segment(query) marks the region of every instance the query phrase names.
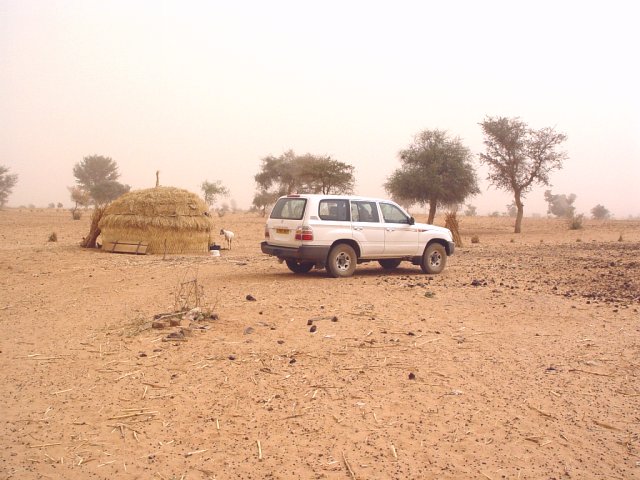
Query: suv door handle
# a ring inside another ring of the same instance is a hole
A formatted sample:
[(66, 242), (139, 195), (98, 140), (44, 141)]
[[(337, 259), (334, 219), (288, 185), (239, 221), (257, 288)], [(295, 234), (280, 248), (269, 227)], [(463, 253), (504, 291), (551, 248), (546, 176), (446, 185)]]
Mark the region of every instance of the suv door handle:
[(386, 231), (391, 232), (395, 231), (395, 229), (391, 228), (386, 228)]
[(354, 229), (352, 230), (361, 231), (363, 230), (363, 227), (359, 227), (357, 226), (352, 228)]

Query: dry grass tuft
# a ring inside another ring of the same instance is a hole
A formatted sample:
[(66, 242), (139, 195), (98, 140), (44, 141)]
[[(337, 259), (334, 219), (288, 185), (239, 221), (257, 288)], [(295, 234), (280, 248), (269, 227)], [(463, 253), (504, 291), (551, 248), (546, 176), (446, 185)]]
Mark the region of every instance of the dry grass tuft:
[(447, 212), (445, 216), (445, 227), (449, 229), (452, 233), (453, 239), (456, 245), (462, 247), (463, 245), (462, 239), (459, 232), (459, 225), (456, 212)]

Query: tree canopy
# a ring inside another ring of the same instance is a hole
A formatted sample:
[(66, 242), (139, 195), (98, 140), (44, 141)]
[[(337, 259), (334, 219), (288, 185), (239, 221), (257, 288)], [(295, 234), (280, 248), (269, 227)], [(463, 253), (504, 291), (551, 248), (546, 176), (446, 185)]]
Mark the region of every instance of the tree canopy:
[(600, 204), (597, 205), (591, 209), (591, 212), (592, 218), (597, 219), (603, 220), (604, 219), (609, 219), (611, 216), (610, 211), (604, 206)]
[(87, 191), (78, 186), (70, 186), (72, 187), (67, 187), (69, 191), (71, 199), (75, 204), (74, 210), (80, 206), (85, 207), (89, 206), (91, 202), (91, 197)]
[(556, 150), (567, 139), (566, 135), (557, 132), (552, 128), (548, 127), (537, 130), (531, 128), (518, 118), (496, 117), (486, 117), (484, 121), (480, 123), (484, 135), (485, 153), (480, 154), (480, 161), (489, 167), (488, 179), (490, 183), (500, 189), (512, 192), (517, 210), (515, 226), (515, 233), (520, 233), (524, 206), (522, 200), (535, 184), (549, 185), (549, 176), (551, 171), (562, 168), (563, 160), (567, 158), (566, 152)]
[(433, 222), (437, 207), (461, 203), (470, 196), (479, 193), (476, 174), (471, 162), (472, 156), (468, 148), (464, 146), (459, 138), (450, 138), (446, 131), (436, 130), (424, 130), (415, 136), (414, 141), (405, 149), (400, 151), (399, 155), (402, 165), (391, 174), (384, 186), (388, 193), (397, 201), (404, 204), (429, 204), (429, 213), (428, 224)]
[(121, 183), (117, 181), (120, 176), (117, 163), (112, 158), (96, 155), (83, 157), (83, 160), (75, 165), (73, 169), (73, 173), (76, 179), (76, 182), (81, 189), (89, 193), (90, 198), (95, 205), (103, 205), (117, 198), (130, 190), (130, 186)]
[(201, 189), (203, 193), (204, 199), (208, 206), (211, 207), (215, 204), (218, 196), (222, 196), (225, 197), (229, 195), (229, 190), (224, 186), (220, 180), (214, 182), (204, 181), (201, 185)]
[(14, 187), (17, 183), (18, 175), (9, 173), (9, 168), (4, 166), (0, 165), (0, 208), (4, 207), (7, 201), (9, 196), (12, 192)]
[(278, 192), (269, 192), (265, 190), (262, 190), (255, 193), (252, 204), (255, 208), (261, 212), (262, 216), (266, 216), (266, 211), (268, 207), (276, 202), (279, 196), (280, 196)]
[(301, 156), (296, 155), (294, 151), (290, 150), (278, 157), (270, 156), (263, 158), (260, 171), (254, 178), (259, 188), (260, 193), (264, 192), (272, 194), (276, 197), (296, 192), (332, 194), (352, 193), (355, 183), (353, 166), (333, 159), (329, 156), (318, 156), (307, 153)]
[(547, 213), (554, 215), (557, 217), (564, 217), (569, 218), (573, 217), (575, 210), (573, 204), (576, 198), (577, 198), (575, 194), (569, 194), (568, 196), (564, 194), (552, 194), (552, 190), (546, 190), (544, 194), (544, 198), (548, 205)]

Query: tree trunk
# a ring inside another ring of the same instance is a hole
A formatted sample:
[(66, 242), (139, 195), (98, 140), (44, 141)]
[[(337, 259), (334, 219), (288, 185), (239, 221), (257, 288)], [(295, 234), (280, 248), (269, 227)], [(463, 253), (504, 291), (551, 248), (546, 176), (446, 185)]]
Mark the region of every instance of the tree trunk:
[(105, 207), (98, 207), (96, 206), (93, 213), (91, 223), (90, 230), (89, 234), (85, 237), (81, 243), (81, 247), (86, 248), (96, 248), (96, 241), (101, 232), (100, 227), (99, 229), (98, 224), (104, 213)]
[(437, 203), (436, 201), (430, 201), (429, 204), (430, 205), (429, 210), (429, 214), (427, 222), (429, 224), (433, 224), (434, 218), (435, 218)]
[(517, 212), (515, 226), (514, 233), (521, 233), (521, 225), (523, 217), (523, 208), (524, 206), (521, 200), (521, 192), (515, 192), (515, 204), (517, 208)]

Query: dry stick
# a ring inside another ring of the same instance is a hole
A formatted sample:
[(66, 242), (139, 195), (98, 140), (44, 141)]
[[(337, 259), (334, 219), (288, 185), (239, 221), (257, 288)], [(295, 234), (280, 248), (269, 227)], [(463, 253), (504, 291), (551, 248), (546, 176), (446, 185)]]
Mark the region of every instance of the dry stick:
[(614, 377), (615, 375), (610, 374), (606, 374), (595, 372), (579, 369), (569, 369), (569, 372), (578, 372), (590, 374), (600, 376), (610, 377)]
[(258, 455), (259, 460), (261, 460), (263, 459), (261, 445), (260, 440), (257, 440), (258, 453), (259, 457)]
[(393, 455), (396, 461), (397, 459), (398, 461), (398, 457), (396, 449), (394, 445), (392, 444), (391, 443), (391, 448)]
[(169, 388), (169, 386), (159, 385), (161, 384), (156, 384), (148, 382), (141, 382), (142, 384), (153, 388), (160, 388), (164, 389)]
[(546, 417), (554, 419), (556, 418), (554, 416), (528, 404), (527, 405), (528, 407), (533, 410)]
[(419, 343), (415, 343), (414, 345), (415, 347), (419, 347), (429, 343), (432, 343), (441, 340), (441, 337), (438, 337), (433, 339), (427, 340), (418, 344)]
[(640, 396), (640, 393), (630, 393), (624, 392), (620, 390), (616, 390), (616, 393), (620, 394), (624, 396), (628, 396), (635, 397)]
[(340, 452), (342, 453), (343, 460), (347, 468), (350, 475), (353, 480), (356, 480), (356, 476), (349, 463), (344, 453), (344, 451)]
[(59, 394), (68, 392), (73, 390), (73, 388), (69, 388), (69, 389), (57, 391), (56, 392), (52, 392), (51, 395), (57, 395)]
[(117, 378), (116, 381), (120, 381), (119, 380), (124, 378), (141, 372), (141, 370), (135, 370), (137, 371), (130, 372), (123, 375)]
[(191, 452), (187, 452), (185, 455), (185, 457), (189, 457), (196, 454), (202, 453), (208, 451), (208, 449), (202, 449), (200, 450), (193, 451)]
[(45, 444), (42, 444), (29, 446), (29, 448), (37, 448), (53, 446), (61, 445), (61, 443), (49, 443)]
[(621, 429), (608, 424), (594, 420), (594, 424), (595, 424), (601, 427), (616, 431), (624, 431)]
[(151, 412), (146, 412), (134, 413), (123, 415), (113, 417), (109, 417), (108, 420), (114, 420), (118, 419), (129, 418), (139, 416), (149, 415), (152, 416), (156, 415), (159, 413), (156, 411), (149, 411)]

